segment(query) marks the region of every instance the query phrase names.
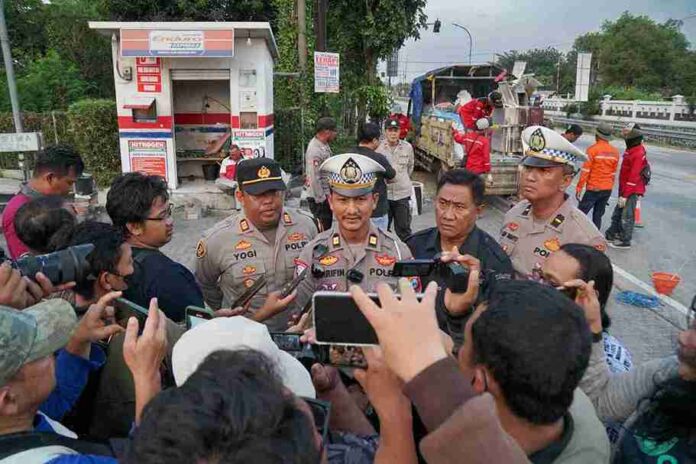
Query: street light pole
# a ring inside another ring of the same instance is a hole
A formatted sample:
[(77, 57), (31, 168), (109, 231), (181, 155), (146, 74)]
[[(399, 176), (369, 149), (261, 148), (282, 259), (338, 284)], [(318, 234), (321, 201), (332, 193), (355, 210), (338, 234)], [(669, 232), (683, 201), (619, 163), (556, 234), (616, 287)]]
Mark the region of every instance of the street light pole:
[(464, 30), (468, 35), (470, 41), (469, 50), (469, 64), (471, 64), (472, 51), (473, 41), (470, 31), (465, 27), (457, 23), (451, 23), (455, 26), (459, 28)]

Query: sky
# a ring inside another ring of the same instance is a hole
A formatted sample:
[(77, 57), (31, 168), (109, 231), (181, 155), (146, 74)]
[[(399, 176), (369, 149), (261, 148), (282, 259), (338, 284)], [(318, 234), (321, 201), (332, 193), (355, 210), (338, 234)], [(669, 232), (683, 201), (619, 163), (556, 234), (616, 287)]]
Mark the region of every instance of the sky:
[[(441, 32), (435, 35), (431, 29), (421, 31), (421, 39), (417, 41), (409, 40), (399, 52), (399, 81), (403, 80), (404, 71), (409, 82), (415, 77), (435, 68), (458, 62), (468, 63), (469, 40), (466, 32), (453, 26), (452, 21), (467, 27), (473, 38), (472, 63), (494, 61), (495, 54), (515, 49), (520, 50), (552, 46), (564, 51), (570, 49), (576, 37), (585, 33), (599, 30), (603, 21), (616, 19), (625, 11), (651, 17), (659, 23), (671, 18), (680, 19), (696, 13), (696, 0), (478, 0), (428, 0), (426, 11), (429, 23), (439, 19), (442, 23)], [(692, 49), (696, 47), (696, 16), (684, 20), (682, 30), (690, 42)], [(384, 71), (386, 66), (382, 63), (379, 71)]]

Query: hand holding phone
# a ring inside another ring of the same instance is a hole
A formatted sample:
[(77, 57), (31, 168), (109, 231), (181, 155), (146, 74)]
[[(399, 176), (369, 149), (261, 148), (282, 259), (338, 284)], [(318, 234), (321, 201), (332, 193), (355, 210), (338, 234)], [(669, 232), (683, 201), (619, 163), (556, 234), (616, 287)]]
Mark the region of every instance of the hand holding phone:
[(148, 316), (148, 310), (145, 308), (122, 297), (119, 297), (113, 300), (115, 322), (125, 329), (127, 326), (130, 317), (136, 317), (141, 331)]
[(241, 295), (233, 302), (231, 306), (232, 308), (241, 307), (245, 307), (251, 300), (266, 284), (266, 279), (264, 275), (262, 275)]
[(187, 330), (188, 330), (208, 320), (213, 319), (214, 313), (206, 308), (199, 307), (191, 305), (185, 308), (185, 321)]

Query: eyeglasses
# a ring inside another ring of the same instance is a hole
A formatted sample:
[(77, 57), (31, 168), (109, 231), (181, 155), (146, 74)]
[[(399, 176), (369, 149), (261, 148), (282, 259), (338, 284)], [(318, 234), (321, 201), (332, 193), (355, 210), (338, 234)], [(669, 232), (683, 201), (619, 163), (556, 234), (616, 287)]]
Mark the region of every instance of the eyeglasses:
[(156, 221), (163, 221), (172, 217), (173, 210), (174, 206), (172, 203), (169, 203), (166, 210), (162, 216), (156, 217), (149, 217), (145, 218), (145, 220)]
[(329, 422), (331, 407), (331, 403), (329, 402), (306, 397), (301, 397), (309, 406), (313, 414), (315, 426), (322, 439), (322, 445), (323, 447), (328, 438)]

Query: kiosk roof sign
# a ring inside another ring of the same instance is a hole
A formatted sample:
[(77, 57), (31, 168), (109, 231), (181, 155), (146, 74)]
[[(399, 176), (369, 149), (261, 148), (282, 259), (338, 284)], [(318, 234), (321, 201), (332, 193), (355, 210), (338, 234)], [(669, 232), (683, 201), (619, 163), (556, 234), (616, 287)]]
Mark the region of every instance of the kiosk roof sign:
[(121, 57), (148, 57), (152, 56), (165, 57), (201, 57), (230, 58), (234, 56), (234, 30), (173, 30), (121, 29)]

